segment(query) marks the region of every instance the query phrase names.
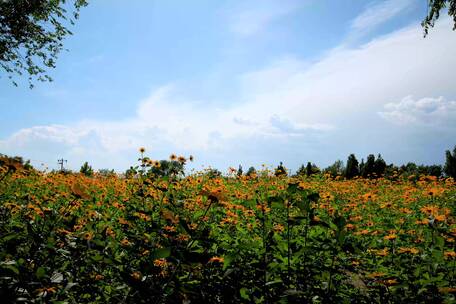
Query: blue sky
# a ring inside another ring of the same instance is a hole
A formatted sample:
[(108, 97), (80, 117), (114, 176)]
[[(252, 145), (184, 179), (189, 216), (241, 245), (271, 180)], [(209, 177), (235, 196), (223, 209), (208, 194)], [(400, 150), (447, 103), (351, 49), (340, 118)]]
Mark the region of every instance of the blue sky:
[(275, 165), (281, 161), (292, 170), (309, 160), (323, 167), (352, 153), (364, 158), (370, 153), (381, 153), (387, 162), (443, 163), (445, 150), (456, 145), (456, 89), (452, 72), (456, 66), (456, 33), (451, 31), (450, 21), (444, 15), (425, 40), (419, 24), (426, 12), (425, 2), (418, 0), (354, 0), (332, 1), (328, 0), (170, 1), (146, 1), (94, 0), (84, 9), (65, 44), (69, 51), (61, 53), (55, 70), (50, 71), (54, 83), (37, 83), (33, 91), (19, 78), (19, 87), (14, 87), (4, 75), (0, 79), (0, 104), (5, 111), (0, 124), (0, 153), (23, 156), (39, 167), (42, 162), (50, 168), (57, 168), (57, 158), (67, 158), (69, 167), (76, 169), (86, 160), (96, 168), (126, 169), (136, 161), (138, 148), (143, 145), (152, 159), (162, 159), (173, 153), (196, 156), (193, 167), (213, 166), (226, 171), (227, 166)]

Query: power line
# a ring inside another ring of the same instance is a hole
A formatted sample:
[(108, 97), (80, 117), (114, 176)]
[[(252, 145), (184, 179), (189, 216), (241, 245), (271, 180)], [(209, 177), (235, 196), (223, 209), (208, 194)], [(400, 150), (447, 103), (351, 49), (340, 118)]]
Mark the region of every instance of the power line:
[(67, 163), (67, 160), (66, 160), (62, 158), (63, 159), (59, 159), (58, 161), (58, 165), (60, 165), (60, 169), (63, 173), (64, 169), (64, 163)]

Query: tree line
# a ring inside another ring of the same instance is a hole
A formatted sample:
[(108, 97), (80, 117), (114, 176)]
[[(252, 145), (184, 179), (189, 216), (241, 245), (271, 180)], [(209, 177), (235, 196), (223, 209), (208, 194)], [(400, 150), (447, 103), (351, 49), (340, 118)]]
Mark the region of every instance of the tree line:
[(412, 175), (416, 176), (423, 175), (439, 177), (443, 176), (456, 178), (456, 145), (451, 153), (450, 149), (445, 152), (445, 165), (418, 165), (412, 162), (399, 166), (392, 164), (387, 164), (379, 153), (376, 158), (374, 154), (368, 155), (365, 162), (363, 158), (360, 163), (354, 153), (350, 154), (347, 159), (346, 164), (341, 160), (337, 160), (331, 165), (321, 170), (315, 164), (308, 162), (306, 166), (302, 165), (295, 174), (300, 176), (304, 175), (308, 176), (320, 173), (327, 174), (333, 177), (339, 176), (349, 179), (357, 177), (369, 178), (388, 177), (393, 177), (401, 175), (411, 176)]
[[(369, 154), (365, 160), (362, 158), (360, 163), (355, 154), (350, 154), (345, 164), (342, 160), (337, 160), (328, 167), (321, 169), (315, 163), (307, 162), (307, 165), (301, 165), (293, 176), (311, 176), (321, 174), (349, 179), (360, 177), (365, 178), (377, 178), (381, 177), (394, 178), (400, 176), (418, 176), (423, 175), (439, 177), (451, 177), (456, 178), (456, 145), (452, 151), (449, 150), (445, 151), (445, 165), (418, 165), (412, 162), (399, 166), (392, 164), (387, 164), (379, 153), (377, 157), (373, 154)], [(132, 166), (123, 173), (125, 177), (133, 177), (139, 175), (143, 175), (159, 177), (179, 177), (185, 175), (185, 165), (188, 160), (183, 157), (173, 157), (169, 160), (158, 160), (154, 161), (148, 158), (143, 156), (137, 160), (141, 162), (139, 166)], [(28, 170), (34, 170), (29, 161), (24, 161), (23, 157), (9, 157), (0, 153), (0, 165), (17, 169), (21, 167)], [(78, 172), (90, 177), (96, 174), (104, 176), (115, 175), (115, 170), (103, 169), (96, 171), (85, 161)], [(240, 164), (238, 169), (233, 171), (234, 175), (254, 177), (258, 175), (256, 168), (252, 166), (245, 172)], [(291, 173), (281, 162), (274, 170), (274, 176), (287, 176)], [(209, 168), (204, 171), (204, 174), (212, 178), (223, 176), (222, 172), (214, 168)], [(70, 174), (75, 172), (67, 169), (60, 173)], [(193, 155), (189, 160), (193, 161)]]

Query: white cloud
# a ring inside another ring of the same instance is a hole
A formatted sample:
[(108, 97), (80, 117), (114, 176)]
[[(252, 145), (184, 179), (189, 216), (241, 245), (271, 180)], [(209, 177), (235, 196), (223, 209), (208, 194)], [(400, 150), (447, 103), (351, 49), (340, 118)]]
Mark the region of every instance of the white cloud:
[(432, 98), (423, 98), (416, 100), (411, 96), (408, 96), (403, 98), (400, 102), (394, 103), (389, 103), (384, 106), (385, 111), (379, 112), (379, 115), (383, 118), (395, 124), (404, 125), (416, 124), (421, 125), (442, 125), (456, 127), (456, 101), (447, 101), (444, 97)]
[[(120, 121), (83, 121), (70, 125), (53, 125), (22, 129), (0, 142), (0, 152), (28, 156), (24, 151), (51, 150), (51, 155), (59, 156), (63, 154), (79, 161), (88, 158), (101, 166), (125, 168), (130, 164), (138, 147), (146, 146), (152, 157), (166, 157), (170, 152), (191, 153), (211, 164), (221, 167), (238, 162), (254, 161), (276, 163), (280, 160), (295, 161), (290, 165), (298, 165), (304, 158), (324, 164), (354, 152), (365, 154), (379, 152), (392, 161), (403, 160), (423, 142), (443, 151), (446, 147), (443, 141), (456, 135), (453, 128), (437, 135), (433, 124), (425, 125), (426, 136), (411, 128), (394, 128), (377, 114), (387, 101), (400, 100), (405, 96), (443, 96), (449, 100), (456, 98), (453, 73), (456, 67), (456, 44), (449, 20), (445, 19), (438, 23), (430, 36), (424, 40), (419, 25), (400, 30), (355, 48), (336, 48), (318, 61), (311, 63), (291, 58), (279, 60), (259, 70), (239, 75), (240, 97), (228, 106), (216, 107), (213, 102), (194, 100), (178, 94), (179, 90), (171, 85), (158, 88), (138, 104), (136, 116)], [(415, 101), (409, 98), (399, 103), (387, 106), (382, 117), (416, 121), (428, 121), (454, 113), (454, 102), (431, 98)], [(435, 151), (427, 150), (433, 152), (421, 157), (429, 161), (435, 158)], [(413, 117), (408, 114), (412, 108)]]
[(244, 6), (237, 8), (234, 12), (230, 12), (229, 21), (231, 31), (238, 35), (247, 37), (262, 31), (271, 23), (293, 12), (301, 6), (303, 2), (292, 0), (275, 1), (273, 0), (264, 0), (258, 1), (249, 1), (248, 3), (244, 3)]
[(352, 35), (359, 36), (367, 33), (376, 28), (382, 24), (392, 19), (397, 16), (405, 10), (409, 8), (413, 4), (415, 0), (387, 0), (385, 1), (379, 1), (369, 4), (365, 10), (352, 21), (351, 26)]

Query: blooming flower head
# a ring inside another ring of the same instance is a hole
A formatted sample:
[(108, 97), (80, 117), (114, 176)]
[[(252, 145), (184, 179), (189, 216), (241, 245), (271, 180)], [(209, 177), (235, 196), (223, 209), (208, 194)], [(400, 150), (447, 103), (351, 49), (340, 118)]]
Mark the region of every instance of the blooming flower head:
[(215, 262), (222, 263), (224, 262), (224, 258), (222, 257), (215, 256), (211, 258), (210, 258), (208, 262), (209, 263), (213, 263)]

